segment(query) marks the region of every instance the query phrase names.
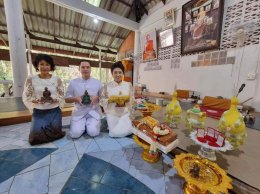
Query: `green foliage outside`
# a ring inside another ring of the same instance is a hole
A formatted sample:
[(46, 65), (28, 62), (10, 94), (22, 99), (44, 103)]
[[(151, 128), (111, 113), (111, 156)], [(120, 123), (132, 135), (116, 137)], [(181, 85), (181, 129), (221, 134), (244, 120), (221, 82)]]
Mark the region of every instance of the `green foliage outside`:
[[(64, 67), (56, 66), (56, 69), (53, 74), (61, 78), (64, 83), (65, 87), (67, 87), (69, 81), (75, 78), (79, 77), (80, 73), (79, 72), (78, 66), (74, 66)], [(102, 81), (102, 83), (105, 83), (107, 79), (108, 82), (112, 80), (112, 75), (111, 77), (110, 69), (101, 68), (101, 74), (99, 68), (93, 67), (91, 69), (91, 76)], [(12, 67), (10, 61), (0, 61), (0, 80), (5, 80), (3, 79), (9, 80), (13, 80), (13, 76)], [(0, 93), (1, 95), (4, 91), (3, 86), (4, 85), (0, 84)], [(36, 72), (34, 68), (33, 69), (33, 74), (36, 74)], [(108, 75), (108, 78), (106, 78), (106, 75)], [(105, 72), (108, 71), (107, 73)], [(100, 78), (101, 75), (101, 80)]]

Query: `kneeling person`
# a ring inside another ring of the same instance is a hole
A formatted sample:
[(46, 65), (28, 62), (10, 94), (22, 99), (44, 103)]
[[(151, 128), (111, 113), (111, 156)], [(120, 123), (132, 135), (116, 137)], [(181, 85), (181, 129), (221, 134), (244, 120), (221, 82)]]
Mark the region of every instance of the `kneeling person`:
[(87, 62), (81, 62), (79, 68), (81, 74), (81, 78), (77, 78), (70, 81), (67, 91), (65, 101), (67, 103), (75, 103), (70, 125), (70, 136), (73, 138), (78, 138), (86, 131), (88, 135), (93, 137), (99, 135), (100, 131), (100, 121), (101, 117), (100, 113), (99, 98), (101, 92), (102, 86), (101, 82), (99, 80), (95, 79), (90, 76), (91, 72), (91, 65)]

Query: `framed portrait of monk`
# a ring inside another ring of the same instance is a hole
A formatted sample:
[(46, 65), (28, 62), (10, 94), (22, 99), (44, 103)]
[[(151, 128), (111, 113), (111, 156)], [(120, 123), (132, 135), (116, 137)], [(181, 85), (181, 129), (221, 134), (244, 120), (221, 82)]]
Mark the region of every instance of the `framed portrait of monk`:
[(193, 0), (183, 5), (182, 10), (182, 21), (181, 44), (181, 55), (188, 54), (215, 49), (219, 49), (220, 45), (221, 37), (222, 21), (224, 5), (224, 0)]
[(157, 59), (157, 44), (156, 40), (157, 40), (156, 36), (156, 32), (155, 29), (151, 31), (143, 34), (141, 37), (141, 45), (142, 57), (143, 61), (147, 61)]

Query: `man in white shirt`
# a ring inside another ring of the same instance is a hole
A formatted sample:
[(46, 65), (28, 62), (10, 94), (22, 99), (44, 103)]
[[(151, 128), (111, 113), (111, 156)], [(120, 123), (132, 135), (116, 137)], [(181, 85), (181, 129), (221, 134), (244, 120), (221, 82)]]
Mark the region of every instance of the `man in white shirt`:
[[(93, 137), (99, 135), (100, 131), (100, 119), (101, 119), (99, 103), (99, 98), (101, 94), (102, 84), (99, 80), (95, 79), (90, 76), (91, 72), (91, 67), (89, 63), (84, 61), (80, 63), (79, 69), (81, 74), (81, 78), (77, 78), (70, 81), (66, 94), (65, 99), (65, 103), (75, 103), (70, 125), (70, 136), (73, 138), (78, 138), (86, 131), (88, 135)], [(87, 105), (82, 104), (82, 98), (86, 89), (91, 99), (91, 104)]]

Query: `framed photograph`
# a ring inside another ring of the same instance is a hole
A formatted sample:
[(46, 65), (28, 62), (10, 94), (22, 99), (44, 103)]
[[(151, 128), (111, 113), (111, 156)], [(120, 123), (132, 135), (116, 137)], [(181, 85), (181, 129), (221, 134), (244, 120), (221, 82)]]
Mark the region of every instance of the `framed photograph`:
[(174, 45), (174, 40), (173, 29), (171, 28), (168, 29), (163, 31), (159, 33), (160, 43), (160, 48), (164, 48)]
[[(182, 11), (182, 23), (181, 46), (181, 54), (187, 54), (204, 51), (215, 49), (217, 49), (220, 47), (221, 35), (222, 21), (224, 5), (224, 0), (192, 0), (184, 5), (183, 4)], [(188, 18), (190, 14), (191, 18)]]
[(165, 12), (164, 13), (164, 17), (165, 27), (167, 28), (173, 26), (175, 23), (175, 11), (174, 9), (170, 9)]
[(141, 48), (143, 61), (147, 61), (157, 59), (157, 50), (156, 37), (156, 33), (155, 28), (153, 31), (146, 33), (141, 36)]

